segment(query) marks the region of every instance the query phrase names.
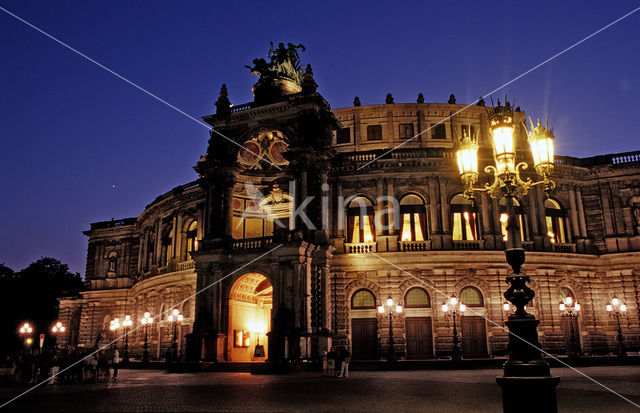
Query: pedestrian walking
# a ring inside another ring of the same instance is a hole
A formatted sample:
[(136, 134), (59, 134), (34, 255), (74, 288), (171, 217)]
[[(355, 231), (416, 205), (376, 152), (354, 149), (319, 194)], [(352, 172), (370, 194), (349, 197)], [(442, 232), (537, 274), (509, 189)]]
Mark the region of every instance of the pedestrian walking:
[(117, 348), (115, 348), (113, 354), (112, 364), (114, 372), (113, 375), (114, 380), (116, 377), (117, 379), (118, 372), (119, 362), (120, 364), (119, 352)]
[(335, 374), (335, 368), (337, 357), (337, 353), (334, 346), (332, 346), (330, 351), (327, 354), (327, 374), (330, 375), (334, 376)]
[(321, 352), (322, 358), (322, 373), (325, 374), (327, 373), (328, 369), (328, 364), (327, 355), (328, 353), (327, 346), (324, 346), (322, 353)]
[(349, 365), (351, 358), (351, 354), (347, 347), (344, 346), (340, 348), (341, 369), (338, 377), (343, 377), (348, 378), (349, 374)]

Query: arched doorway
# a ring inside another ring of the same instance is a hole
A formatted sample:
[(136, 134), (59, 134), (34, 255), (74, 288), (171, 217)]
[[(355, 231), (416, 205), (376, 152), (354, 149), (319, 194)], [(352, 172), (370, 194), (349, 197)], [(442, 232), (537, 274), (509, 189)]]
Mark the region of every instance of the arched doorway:
[(404, 302), (405, 303), (406, 345), (407, 359), (424, 359), (433, 358), (432, 311), (431, 306), (430, 295), (422, 288), (418, 287), (414, 287), (409, 289), (405, 295)]
[[(464, 315), (460, 319), (462, 339), (462, 350), (464, 358), (482, 358), (488, 356), (485, 320), (482, 315), (476, 315), (470, 316)], [(473, 307), (475, 314), (484, 314), (484, 302), (482, 294), (476, 287), (469, 286), (462, 289), (460, 295), (460, 301), (468, 307)]]
[[(562, 313), (562, 327), (566, 354), (572, 356), (578, 355), (582, 353), (581, 347), (578, 314), (579, 313), (575, 312), (570, 315), (567, 313)], [(558, 303), (565, 303), (566, 297), (571, 297), (572, 302), (576, 303), (576, 298), (574, 293), (569, 287), (562, 287), (559, 292), (558, 297)]]
[(370, 291), (366, 289), (360, 289), (353, 294), (351, 298), (351, 332), (352, 358), (358, 360), (373, 360), (378, 358), (378, 340), (376, 310), (376, 300), (374, 294)]
[(268, 346), (266, 333), (270, 331), (271, 327), (273, 296), (273, 288), (270, 282), (264, 275), (257, 273), (247, 273), (238, 278), (231, 287), (229, 295), (229, 315), (227, 349), (227, 360), (237, 362), (264, 361), (267, 355)]

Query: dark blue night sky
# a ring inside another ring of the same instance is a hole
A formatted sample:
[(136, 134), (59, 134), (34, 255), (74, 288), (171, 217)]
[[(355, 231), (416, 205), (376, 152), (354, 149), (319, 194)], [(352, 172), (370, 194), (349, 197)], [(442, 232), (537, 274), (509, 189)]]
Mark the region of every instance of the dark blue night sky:
[[(266, 57), (269, 41), (303, 43), (307, 48), (301, 60), (312, 65), (320, 91), (333, 107), (349, 106), (357, 94), (364, 105), (383, 103), (386, 93), (393, 93), (396, 103), (413, 102), (420, 91), (428, 102), (446, 102), (452, 92), (461, 104), (471, 102), (640, 5), (637, 1), (439, 2), (235, 2), (65, 2), (1, 0), (0, 5), (197, 118), (212, 113), (221, 84), (226, 82), (232, 104), (252, 101), (250, 89), (256, 78), (243, 67), (257, 57)], [(0, 261), (18, 271), (40, 256), (53, 256), (69, 264), (72, 270), (84, 273), (87, 242), (83, 234), (90, 222), (138, 215), (156, 196), (197, 177), (192, 167), (207, 148), (208, 130), (6, 14), (0, 10), (0, 177), (2, 184), (0, 239)], [(548, 114), (555, 128), (558, 154), (580, 157), (638, 149), (640, 11), (495, 94), (494, 99), (506, 93), (532, 117)]]

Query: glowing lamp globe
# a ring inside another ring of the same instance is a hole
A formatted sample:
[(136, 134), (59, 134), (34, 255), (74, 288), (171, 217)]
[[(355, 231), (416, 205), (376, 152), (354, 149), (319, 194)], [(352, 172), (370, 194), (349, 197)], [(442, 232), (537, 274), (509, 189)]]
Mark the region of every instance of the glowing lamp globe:
[(499, 175), (503, 175), (507, 173), (515, 173), (514, 129), (513, 124), (513, 112), (509, 103), (507, 102), (506, 106), (501, 106), (498, 100), (498, 105), (490, 115), (490, 125), (493, 148), (497, 171)]
[(534, 162), (534, 166), (539, 175), (544, 177), (550, 174), (553, 169), (554, 163), (554, 133), (546, 127), (541, 125), (539, 118), (536, 127), (533, 126), (533, 122), (530, 120), (532, 130), (528, 135), (528, 139)]

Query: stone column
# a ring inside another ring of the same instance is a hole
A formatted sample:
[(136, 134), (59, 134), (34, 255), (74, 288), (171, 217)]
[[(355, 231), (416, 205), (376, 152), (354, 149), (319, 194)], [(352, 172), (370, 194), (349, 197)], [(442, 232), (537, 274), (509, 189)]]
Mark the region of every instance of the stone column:
[(495, 241), (491, 235), (491, 221), (490, 206), (486, 192), (481, 192), (480, 195), (481, 200), (480, 204), (482, 219), (482, 234), (481, 238), (485, 239), (485, 249), (495, 249)]
[(430, 234), (441, 233), (441, 227), (440, 223), (438, 219), (438, 205), (435, 185), (436, 183), (434, 178), (430, 177), (428, 181), (429, 200), (430, 228)]
[(337, 200), (336, 198), (337, 205), (336, 212), (338, 215), (336, 221), (336, 233), (338, 237), (345, 237), (346, 218), (346, 214), (344, 208), (342, 208), (347, 206), (342, 204), (344, 201), (343, 188), (342, 181), (337, 181), (336, 184)]
[(574, 186), (570, 185), (569, 188), (569, 204), (571, 224), (571, 235), (569, 239), (574, 242), (574, 238), (578, 238), (580, 233), (578, 222), (578, 213), (575, 198), (575, 193)]
[(602, 214), (604, 222), (605, 236), (614, 234), (613, 219), (611, 214), (612, 206), (609, 201), (609, 193), (607, 185), (600, 185), (600, 194), (602, 206)]
[(233, 181), (228, 183), (225, 189), (225, 196), (223, 216), (225, 217), (225, 226), (224, 233), (230, 238), (232, 237), (233, 225), (233, 198), (234, 186)]
[(140, 235), (139, 240), (139, 247), (137, 269), (138, 273), (142, 273), (143, 269), (143, 262), (145, 247), (145, 234), (144, 232)]
[(580, 235), (583, 239), (587, 237), (587, 232), (585, 218), (585, 214), (583, 204), (581, 189), (578, 187), (576, 191), (578, 211)]
[(528, 198), (529, 212), (528, 216), (531, 221), (530, 229), (531, 227), (531, 236), (535, 235), (539, 235), (539, 224), (538, 222), (539, 218), (538, 213), (538, 209), (536, 203), (535, 190), (533, 190), (528, 192), (527, 196)]
[(442, 214), (442, 231), (446, 233), (450, 231), (449, 225), (450, 215), (450, 207), (448, 202), (447, 197), (446, 181), (438, 177), (438, 179), (440, 186), (440, 198)]
[(382, 220), (382, 212), (384, 207), (383, 203), (380, 198), (384, 196), (383, 187), (383, 179), (379, 177), (376, 181), (376, 187), (377, 191), (376, 195), (375, 216), (379, 218), (379, 222), (376, 220), (375, 225), (376, 238), (383, 235), (383, 226), (385, 223), (383, 218)]
[(154, 260), (154, 264), (159, 265), (160, 261), (161, 250), (162, 242), (162, 219), (158, 219), (156, 222), (156, 238)]
[(386, 178), (387, 186), (387, 196), (390, 198), (387, 202), (388, 213), (387, 215), (389, 222), (389, 226), (388, 235), (394, 235), (396, 231), (395, 224), (395, 215), (394, 207), (393, 203), (391, 199), (394, 197), (394, 193), (393, 178)]
[(177, 218), (175, 235), (174, 242), (174, 256), (181, 260), (183, 259), (181, 255), (182, 249), (182, 241), (183, 229), (182, 231), (183, 223), (183, 215), (178, 213)]
[(177, 223), (178, 217), (176, 213), (174, 213), (172, 220), (172, 228), (171, 232), (172, 236), (172, 242), (170, 254), (171, 258), (175, 258), (177, 254), (176, 253), (176, 245), (178, 237), (178, 233), (177, 229), (178, 227)]

